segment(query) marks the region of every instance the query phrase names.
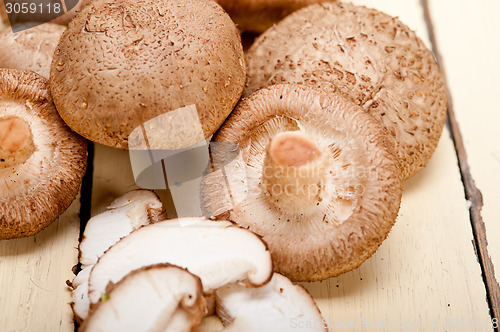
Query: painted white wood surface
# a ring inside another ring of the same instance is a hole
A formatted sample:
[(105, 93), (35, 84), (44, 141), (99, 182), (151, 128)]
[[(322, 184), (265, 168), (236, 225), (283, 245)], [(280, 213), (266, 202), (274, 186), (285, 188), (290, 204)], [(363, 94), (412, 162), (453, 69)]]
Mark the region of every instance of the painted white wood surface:
[(25, 331), (74, 331), (73, 314), (69, 304), (71, 300), (71, 293), (65, 282), (74, 278), (72, 267), (77, 263), (79, 227), (80, 196), (78, 196), (69, 208), (53, 223), (47, 228), (35, 236), (17, 240), (6, 240), (0, 241), (0, 331), (4, 332)]
[(434, 24), (437, 41), (447, 74), (448, 83), (454, 104), (454, 110), (464, 141), (471, 173), (476, 185), (483, 195), (482, 219), (485, 224), (488, 241), (488, 251), (495, 268), (496, 280), (500, 282), (500, 207), (500, 131), (498, 125), (500, 121), (500, 105), (498, 101), (500, 94), (500, 21), (498, 16), (500, 12), (500, 2), (496, 0), (468, 1), (430, 0), (430, 10)]

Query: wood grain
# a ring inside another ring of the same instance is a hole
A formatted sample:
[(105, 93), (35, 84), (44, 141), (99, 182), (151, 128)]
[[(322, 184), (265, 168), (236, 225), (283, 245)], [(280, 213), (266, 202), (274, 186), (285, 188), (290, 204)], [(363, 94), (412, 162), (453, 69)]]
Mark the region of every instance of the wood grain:
[(32, 237), (16, 240), (8, 240), (0, 241), (0, 331), (74, 331), (73, 314), (69, 304), (71, 300), (71, 294), (69, 289), (66, 285), (66, 280), (71, 280), (75, 277), (71, 270), (77, 262), (78, 248), (80, 196), (79, 195), (63, 215), (46, 229)]
[(500, 26), (497, 15), (500, 11), (500, 2), (491, 0), (473, 4), (464, 2), (457, 6), (451, 1), (427, 0), (423, 2), (429, 23), (433, 26), (430, 34), (436, 55), (447, 76), (450, 100), (449, 111), (449, 125), (452, 131), (467, 198), (470, 203), (470, 217), (475, 236), (476, 251), (483, 269), (483, 277), (486, 282), (492, 317), (500, 320), (500, 287), (498, 282), (500, 275), (500, 223), (500, 211), (497, 206), (500, 196), (500, 133), (497, 127), (500, 116), (497, 100), (500, 93), (500, 68), (497, 63), (500, 56), (500, 43), (498, 37)]

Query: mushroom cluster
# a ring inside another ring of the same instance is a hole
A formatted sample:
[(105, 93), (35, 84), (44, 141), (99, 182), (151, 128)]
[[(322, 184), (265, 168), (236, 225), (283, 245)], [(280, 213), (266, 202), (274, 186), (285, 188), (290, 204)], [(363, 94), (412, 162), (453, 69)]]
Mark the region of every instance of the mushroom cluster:
[[(199, 325), (203, 316), (212, 313), (215, 309), (227, 327), (224, 331), (270, 331), (281, 325), (279, 331), (290, 331), (289, 321), (294, 318), (315, 321), (321, 321), (321, 315), (311, 296), (302, 287), (293, 285), (286, 277), (273, 273), (273, 266), (270, 254), (264, 242), (256, 235), (227, 221), (212, 221), (201, 218), (185, 218), (173, 220), (156, 220), (163, 215), (162, 204), (152, 192), (142, 190), (130, 192), (114, 201), (107, 210), (91, 219), (84, 232), (84, 238), (80, 246), (80, 259), (83, 268), (72, 283), (74, 298), (73, 309), (80, 322), (82, 331), (93, 331), (97, 325), (101, 331), (116, 331), (133, 326), (133, 331), (150, 331), (153, 326), (160, 331), (191, 331)], [(141, 310), (132, 310), (139, 302)], [(253, 319), (252, 325), (242, 326)], [(320, 327), (314, 331), (325, 331)]]
[[(103, 212), (88, 220), (79, 249), (80, 272), (69, 285), (73, 290), (73, 312), (82, 330), (194, 331), (205, 315), (216, 313), (225, 325), (224, 331), (292, 331), (291, 318), (320, 323), (322, 315), (307, 290), (291, 282), (323, 280), (357, 268), (374, 253), (388, 235), (397, 217), (401, 199), (401, 182), (425, 166), (434, 151), (444, 124), (447, 103), (444, 82), (432, 55), (415, 33), (395, 18), (371, 9), (347, 3), (316, 0), (166, 0), (82, 0), (56, 21), (69, 24), (67, 28), (49, 23), (13, 34), (7, 29), (0, 31), (0, 66), (25, 70), (0, 69), (0, 240), (36, 234), (60, 215), (76, 196), (86, 167), (86, 140), (75, 133), (95, 142), (149, 156), (153, 150), (179, 151), (197, 147), (214, 134), (200, 192), (203, 216), (167, 220), (164, 205), (153, 192), (138, 189), (118, 198)], [(265, 31), (244, 56), (239, 31)], [(317, 325), (308, 331), (325, 331)]]
[(2, 180), (0, 184), (0, 240), (31, 236), (46, 227), (67, 209), (78, 193), (87, 163), (86, 141), (68, 128), (59, 117), (51, 98), (48, 81), (34, 72), (5, 69), (0, 69), (0, 176)]

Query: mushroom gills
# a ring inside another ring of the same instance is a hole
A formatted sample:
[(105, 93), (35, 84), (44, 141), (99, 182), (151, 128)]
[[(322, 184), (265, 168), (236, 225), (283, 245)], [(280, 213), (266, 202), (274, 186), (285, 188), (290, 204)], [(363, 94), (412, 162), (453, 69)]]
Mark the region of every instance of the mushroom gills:
[(108, 283), (116, 283), (124, 277), (128, 272), (149, 265), (161, 263), (170, 263), (186, 268), (192, 273), (200, 277), (203, 284), (204, 292), (208, 294), (214, 290), (228, 283), (239, 282), (253, 286), (259, 286), (268, 282), (272, 275), (272, 263), (270, 254), (265, 244), (252, 232), (235, 226), (231, 223), (226, 221), (211, 221), (200, 218), (184, 218), (180, 219), (164, 221), (141, 228), (120, 240), (102, 255), (90, 274), (89, 285), (89, 297), (92, 304), (97, 303), (105, 292)]
[(11, 28), (9, 27), (0, 30), (0, 43), (3, 47), (0, 50), (0, 67), (27, 70), (33, 71), (48, 79), (50, 76), (50, 68), (55, 49), (59, 40), (65, 29), (65, 27), (61, 25), (53, 23), (47, 23), (33, 27), (29, 24), (15, 25)]
[(247, 81), (243, 97), (247, 97), (259, 89), (278, 83), (292, 83), (309, 85), (320, 88), (330, 94), (337, 94), (357, 104), (384, 126), (390, 135), (395, 154), (400, 160), (402, 180), (412, 176), (428, 162), (436, 147), (445, 122), (446, 112), (446, 92), (444, 80), (432, 53), (413, 31), (396, 18), (376, 10), (341, 1), (313, 5), (300, 9), (279, 22), (258, 37), (246, 53)]
[(199, 325), (204, 314), (205, 306), (205, 300), (202, 293), (202, 286), (199, 278), (193, 275), (186, 270), (172, 265), (164, 264), (144, 268), (131, 272), (117, 284), (112, 286), (108, 292), (103, 296), (103, 300), (95, 307), (88, 318), (82, 325), (80, 331), (157, 331), (186, 332), (193, 331)]
[(306, 331), (327, 331), (322, 322), (322, 316), (313, 299), (302, 286), (295, 285), (287, 278), (276, 272), (269, 283), (261, 287), (255, 288), (250, 288), (237, 284), (226, 285), (216, 291), (216, 307), (217, 313), (226, 327), (222, 332), (239, 331), (268, 331), (291, 332), (300, 330), (299, 326), (307, 324), (313, 326)]
[(106, 250), (125, 236), (129, 234), (133, 231), (145, 225), (157, 222), (166, 218), (165, 210), (161, 201), (155, 193), (147, 190), (133, 190), (116, 199), (109, 205), (105, 211), (95, 216), (88, 221), (79, 247), (80, 253), (80, 262), (82, 265), (82, 269), (72, 283), (74, 289), (72, 294), (73, 302), (73, 311), (78, 320), (82, 320), (87, 317), (90, 305), (88, 298), (88, 281), (91, 269)]

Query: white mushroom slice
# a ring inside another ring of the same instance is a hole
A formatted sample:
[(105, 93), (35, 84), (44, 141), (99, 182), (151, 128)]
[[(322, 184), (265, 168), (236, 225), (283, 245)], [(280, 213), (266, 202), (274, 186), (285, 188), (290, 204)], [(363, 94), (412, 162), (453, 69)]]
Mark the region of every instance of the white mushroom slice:
[(106, 211), (91, 218), (87, 224), (79, 247), (80, 251), (80, 263), (82, 263), (82, 269), (72, 283), (74, 290), (72, 295), (73, 299), (73, 311), (78, 321), (82, 320), (87, 317), (90, 305), (88, 298), (88, 281), (91, 269), (103, 253), (122, 238), (142, 226), (156, 222), (165, 219), (165, 210), (161, 201), (154, 192), (146, 190), (136, 190), (129, 192), (113, 201), (108, 207)]
[(216, 307), (217, 313), (226, 327), (223, 332), (238, 331), (277, 331), (282, 332), (304, 330), (311, 331), (327, 331), (322, 322), (322, 316), (313, 299), (302, 286), (292, 284), (290, 280), (283, 275), (275, 273), (271, 281), (262, 287), (250, 288), (237, 284), (227, 285), (216, 291)]
[(184, 218), (161, 222), (144, 227), (130, 234), (111, 247), (99, 260), (92, 270), (89, 281), (89, 297), (92, 304), (97, 303), (105, 292), (106, 286), (110, 283), (116, 283), (124, 277), (128, 272), (149, 265), (161, 263), (169, 263), (186, 268), (202, 280), (204, 292), (208, 293), (226, 284), (238, 282), (254, 286), (259, 286), (268, 282), (272, 275), (272, 263), (269, 251), (266, 246), (257, 235), (247, 230), (235, 226), (231, 223), (226, 221), (211, 221), (200, 218)]
[(35, 72), (46, 78), (50, 78), (50, 70), (52, 58), (56, 47), (65, 27), (61, 25), (53, 23), (48, 23), (32, 27), (26, 25), (21, 28), (17, 28), (19, 32), (13, 33), (10, 27), (5, 28), (0, 30), (0, 43), (3, 47), (0, 50), (0, 67), (7, 68), (30, 70)]
[(87, 320), (82, 324), (81, 331), (171, 331), (176, 332), (193, 331), (199, 325), (204, 314), (205, 306), (205, 300), (202, 294), (202, 286), (199, 278), (185, 270), (175, 266), (164, 264), (144, 268), (130, 273), (117, 284), (112, 286), (101, 302), (94, 309)]
[[(295, 281), (318, 281), (344, 273), (358, 267), (374, 253), (388, 234), (397, 216), (401, 198), (401, 187), (399, 165), (390, 144), (390, 140), (381, 125), (359, 107), (343, 98), (306, 85), (281, 84), (260, 90), (248, 98), (242, 100), (214, 137), (215, 142), (234, 146), (233, 151), (239, 149), (243, 162), (239, 164), (220, 166), (220, 152), (212, 148), (213, 171), (204, 177), (201, 188), (202, 210), (206, 215), (234, 221), (240, 226), (261, 235), (269, 247), (276, 271)], [(246, 182), (235, 181), (242, 173), (246, 175)], [(244, 198), (235, 201), (233, 193), (237, 193)]]

